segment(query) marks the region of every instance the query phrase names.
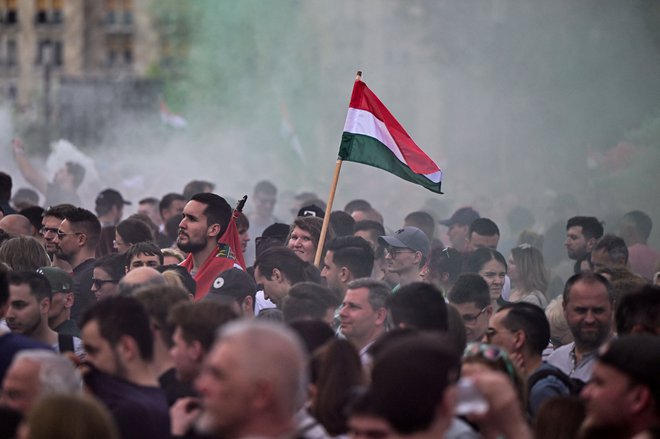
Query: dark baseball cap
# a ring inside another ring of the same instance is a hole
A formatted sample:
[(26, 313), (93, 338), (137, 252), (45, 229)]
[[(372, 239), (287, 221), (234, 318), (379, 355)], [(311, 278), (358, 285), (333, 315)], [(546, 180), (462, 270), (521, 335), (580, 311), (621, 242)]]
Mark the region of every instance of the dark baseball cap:
[(324, 218), (325, 212), (322, 208), (314, 204), (310, 204), (302, 207), (298, 212), (297, 217), (313, 216), (321, 218)]
[(99, 193), (97, 197), (95, 202), (97, 206), (109, 206), (107, 207), (118, 205), (129, 205), (133, 204), (129, 201), (127, 201), (122, 197), (121, 193), (113, 189), (106, 189)]
[(456, 224), (466, 225), (470, 225), (474, 221), (480, 217), (479, 213), (471, 207), (462, 207), (455, 211), (452, 216), (448, 219), (438, 221), (441, 225), (450, 226)]
[(67, 293), (72, 291), (73, 280), (71, 275), (65, 271), (57, 267), (43, 267), (36, 269), (37, 273), (44, 275), (48, 280), (51, 286), (52, 293), (64, 292)]
[(211, 300), (226, 304), (256, 294), (257, 288), (256, 283), (248, 273), (238, 268), (232, 268), (219, 274), (214, 281), (210, 290), (203, 300)]
[(412, 250), (421, 252), (423, 256), (427, 258), (430, 254), (430, 242), (426, 234), (416, 227), (410, 226), (406, 226), (396, 231), (393, 235), (379, 236), (378, 241), (381, 245), (399, 248), (408, 248)]

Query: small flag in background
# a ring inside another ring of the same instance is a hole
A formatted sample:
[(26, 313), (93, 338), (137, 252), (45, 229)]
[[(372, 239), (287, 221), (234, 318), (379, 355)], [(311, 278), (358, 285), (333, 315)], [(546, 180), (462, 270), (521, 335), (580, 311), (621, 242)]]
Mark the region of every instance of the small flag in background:
[(422, 186), (436, 193), (441, 193), (441, 185), (442, 173), (439, 167), (417, 146), (404, 129), (373, 92), (368, 88), (364, 82), (358, 79), (355, 83), (344, 128), (339, 154), (341, 160), (361, 163), (385, 170), (404, 179)]
[(181, 116), (177, 114), (172, 113), (169, 109), (164, 99), (160, 99), (160, 117), (163, 124), (174, 128), (181, 129), (187, 127), (187, 121)]

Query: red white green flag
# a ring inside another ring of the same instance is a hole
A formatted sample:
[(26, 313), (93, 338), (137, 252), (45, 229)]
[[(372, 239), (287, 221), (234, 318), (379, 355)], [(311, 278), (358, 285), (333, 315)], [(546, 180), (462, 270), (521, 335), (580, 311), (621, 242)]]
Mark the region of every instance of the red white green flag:
[(361, 163), (385, 170), (404, 179), (422, 186), (436, 193), (441, 193), (441, 185), (442, 173), (440, 169), (415, 143), (400, 124), (371, 90), (360, 80), (356, 80), (350, 102), (339, 152), (339, 156), (341, 160)]

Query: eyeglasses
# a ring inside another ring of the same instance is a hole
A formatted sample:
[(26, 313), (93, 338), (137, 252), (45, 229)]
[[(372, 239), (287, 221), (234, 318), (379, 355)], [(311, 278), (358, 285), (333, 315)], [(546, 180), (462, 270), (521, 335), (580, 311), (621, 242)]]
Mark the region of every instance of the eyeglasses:
[(465, 314), (461, 316), (465, 324), (466, 323), (471, 324), (471, 323), (475, 323), (479, 316), (486, 312), (488, 308), (488, 306), (487, 306), (482, 309), (476, 314)]
[(516, 374), (513, 364), (506, 350), (494, 345), (472, 342), (466, 346), (463, 356), (464, 359), (479, 359), (494, 363), (499, 363), (508, 374), (511, 379), (515, 380)]
[(51, 234), (57, 234), (59, 229), (55, 228), (42, 227), (39, 231), (39, 233), (43, 236), (44, 236), (50, 233)]
[(80, 232), (75, 232), (67, 233), (60, 231), (62, 230), (57, 230), (56, 234), (57, 234), (58, 239), (62, 240), (65, 236), (70, 235), (81, 235), (84, 233)]
[(114, 284), (118, 282), (114, 280), (110, 280), (94, 279), (93, 277), (92, 281), (92, 285), (96, 287), (97, 288), (101, 288), (104, 284), (108, 283), (112, 283)]

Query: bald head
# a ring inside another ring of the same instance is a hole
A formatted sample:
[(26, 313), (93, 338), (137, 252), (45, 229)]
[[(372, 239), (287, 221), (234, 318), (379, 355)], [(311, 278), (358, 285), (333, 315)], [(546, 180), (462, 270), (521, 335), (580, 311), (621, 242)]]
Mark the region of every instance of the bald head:
[(166, 283), (165, 276), (153, 268), (149, 267), (138, 267), (128, 272), (119, 282), (119, 295), (130, 296), (138, 289), (142, 287), (156, 285), (165, 285)]
[(0, 220), (0, 228), (6, 232), (22, 236), (29, 236), (32, 234), (30, 221), (25, 216), (18, 214), (12, 214), (4, 216)]

